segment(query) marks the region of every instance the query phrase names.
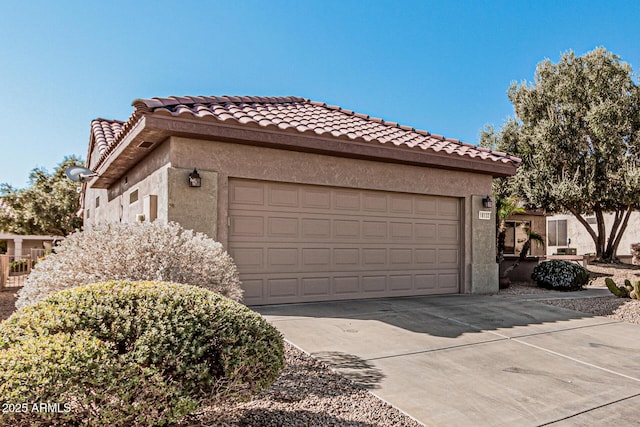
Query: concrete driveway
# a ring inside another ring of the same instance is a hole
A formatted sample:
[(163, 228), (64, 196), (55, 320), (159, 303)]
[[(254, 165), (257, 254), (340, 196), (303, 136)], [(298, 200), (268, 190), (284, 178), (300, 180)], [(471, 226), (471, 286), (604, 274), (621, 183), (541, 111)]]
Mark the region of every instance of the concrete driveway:
[(450, 296), (403, 298), (255, 307), (295, 345), (331, 366), (337, 371), (369, 389), (372, 393), (428, 426), (584, 426), (637, 425), (640, 405), (640, 326), (554, 307), (534, 301), (540, 296), (518, 297), (454, 295)]

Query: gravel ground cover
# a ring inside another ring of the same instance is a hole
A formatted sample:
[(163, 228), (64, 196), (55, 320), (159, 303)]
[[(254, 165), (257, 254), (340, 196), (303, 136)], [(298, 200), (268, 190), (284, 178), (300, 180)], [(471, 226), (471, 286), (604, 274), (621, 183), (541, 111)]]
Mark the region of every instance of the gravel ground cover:
[[(236, 404), (223, 404), (207, 407), (183, 421), (181, 426), (342, 426), (353, 427), (396, 426), (420, 426), (421, 424), (372, 395), (367, 389), (333, 372), (323, 363), (314, 359), (291, 345), (285, 344), (286, 369), (272, 387), (250, 401)], [(633, 323), (640, 324), (640, 301), (620, 298), (613, 296), (590, 298), (570, 298), (554, 299), (553, 295), (561, 292), (538, 288), (534, 283), (520, 282), (500, 291), (498, 295), (530, 294), (548, 294), (550, 298), (539, 302), (596, 315), (604, 316)], [(593, 264), (588, 267), (594, 278), (588, 287), (605, 287), (604, 278), (611, 277), (620, 285), (625, 279), (640, 280), (640, 266), (618, 265), (610, 266)], [(0, 291), (0, 320), (8, 317), (15, 309), (14, 305), (16, 289)]]
[[(632, 323), (640, 324), (640, 300), (635, 300), (617, 297), (612, 294), (604, 297), (586, 298), (571, 298), (539, 300), (540, 302), (585, 313), (607, 317)], [(626, 279), (633, 280), (640, 280), (640, 266), (625, 264), (610, 265), (604, 264), (589, 264), (588, 269), (591, 273), (592, 279), (587, 288), (606, 288), (605, 278), (610, 277), (620, 286)], [(566, 297), (566, 292), (552, 291), (537, 287), (535, 283), (529, 282), (515, 282), (508, 289), (500, 290), (499, 295), (534, 294), (561, 294)]]

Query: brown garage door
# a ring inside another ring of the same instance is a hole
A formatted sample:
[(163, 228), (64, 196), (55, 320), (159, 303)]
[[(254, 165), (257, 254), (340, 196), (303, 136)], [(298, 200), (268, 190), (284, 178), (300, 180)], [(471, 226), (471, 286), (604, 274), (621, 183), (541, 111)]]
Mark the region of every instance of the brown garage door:
[(236, 261), (245, 292), (244, 303), (251, 305), (399, 296), (458, 293), (460, 280), (460, 202), (454, 198), (285, 183), (232, 179), (229, 183), (229, 251)]

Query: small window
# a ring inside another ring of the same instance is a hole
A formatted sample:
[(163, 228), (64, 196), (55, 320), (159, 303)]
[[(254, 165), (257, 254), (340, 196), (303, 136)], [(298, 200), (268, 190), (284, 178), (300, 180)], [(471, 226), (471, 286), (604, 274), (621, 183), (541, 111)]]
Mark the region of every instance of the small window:
[(549, 220), (547, 224), (548, 244), (550, 246), (568, 246), (567, 237), (567, 220)]
[(98, 208), (100, 205), (100, 197), (98, 197), (100, 196), (96, 197), (95, 202), (95, 208)]
[(504, 254), (520, 255), (524, 245), (528, 238), (526, 231), (526, 229), (531, 227), (530, 221), (507, 221), (506, 226)]
[(132, 204), (138, 201), (138, 190), (136, 189), (130, 193), (129, 199), (130, 204)]
[(90, 217), (90, 209), (86, 209), (86, 218), (89, 219)]
[(586, 217), (586, 222), (589, 224), (595, 224), (597, 223), (596, 218), (595, 216), (591, 217)]

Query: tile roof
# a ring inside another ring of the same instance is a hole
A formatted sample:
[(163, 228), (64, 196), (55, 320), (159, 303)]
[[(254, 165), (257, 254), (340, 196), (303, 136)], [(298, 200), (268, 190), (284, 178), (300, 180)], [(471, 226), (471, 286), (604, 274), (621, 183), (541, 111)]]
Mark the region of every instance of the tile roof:
[(94, 140), (94, 147), (97, 148), (101, 155), (108, 151), (111, 146), (113, 146), (117, 139), (123, 128), (124, 122), (99, 118), (91, 121), (91, 130)]
[(416, 149), (429, 150), (437, 153), (461, 156), (518, 165), (521, 160), (505, 153), (491, 150), (451, 138), (376, 118), (363, 114), (303, 98), (294, 97), (216, 96), (172, 97), (163, 98), (139, 99), (133, 100), (134, 112), (127, 122), (101, 119), (94, 120), (91, 125), (96, 148), (100, 151), (99, 165), (104, 161), (142, 116), (149, 115), (182, 118), (194, 118), (226, 124), (241, 125), (270, 130), (369, 143), (385, 144)]

